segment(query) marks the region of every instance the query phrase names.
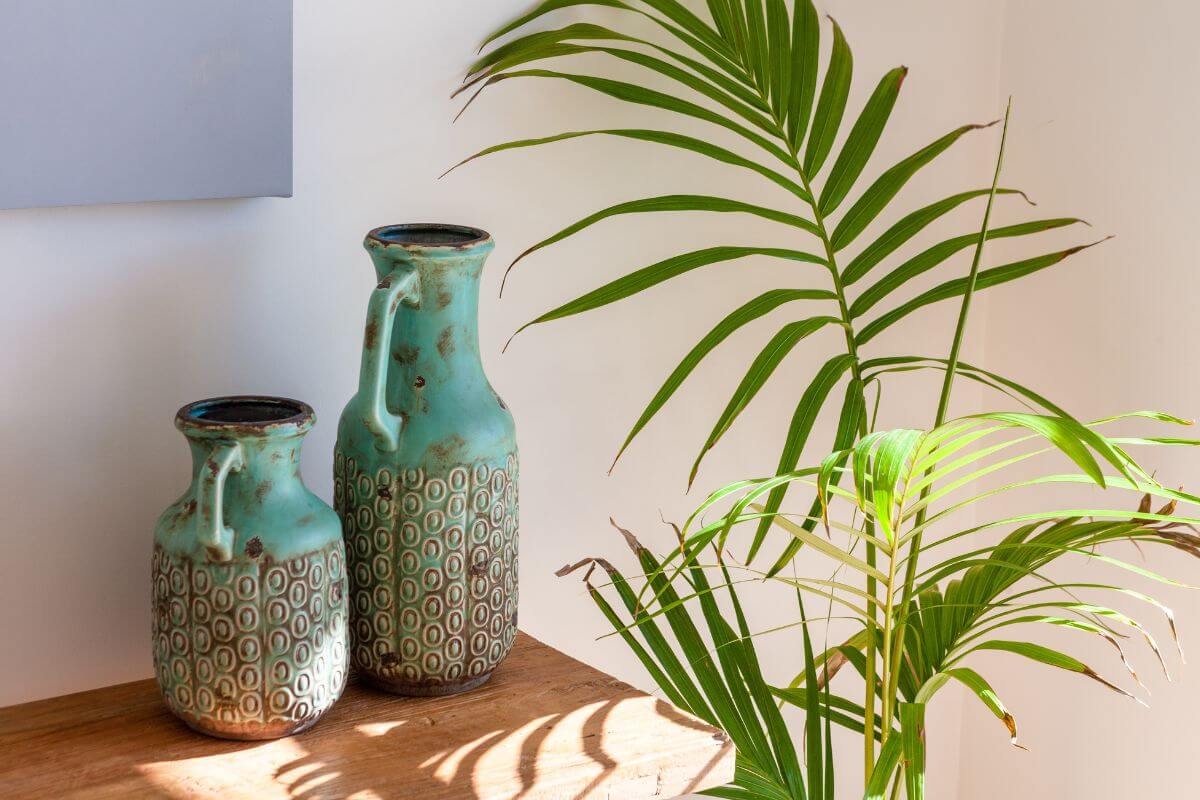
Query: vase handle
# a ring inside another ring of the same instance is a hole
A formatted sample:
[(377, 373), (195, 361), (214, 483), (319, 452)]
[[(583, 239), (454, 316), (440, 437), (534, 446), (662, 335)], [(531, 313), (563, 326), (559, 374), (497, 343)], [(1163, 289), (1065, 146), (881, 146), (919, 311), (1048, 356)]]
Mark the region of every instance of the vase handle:
[(215, 446), (202, 468), (198, 478), (196, 491), (198, 539), (205, 547), (211, 559), (222, 562), (231, 561), (235, 532), (224, 524), (223, 504), (225, 485), (229, 473), (241, 470), (245, 464), (241, 443), (236, 442), (223, 442)]
[(364, 338), (358, 395), (358, 405), (365, 425), (375, 438), (378, 449), (388, 452), (397, 450), (403, 418), (388, 409), (386, 399), (386, 383), (393, 326), (397, 310), (403, 301), (413, 306), (419, 304), (419, 277), (415, 268), (403, 272), (399, 270), (384, 277), (370, 297)]

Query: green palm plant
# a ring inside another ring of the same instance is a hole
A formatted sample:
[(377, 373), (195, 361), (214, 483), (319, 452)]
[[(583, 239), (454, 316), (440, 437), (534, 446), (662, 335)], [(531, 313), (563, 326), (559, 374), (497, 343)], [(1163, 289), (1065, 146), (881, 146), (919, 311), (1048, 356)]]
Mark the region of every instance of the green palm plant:
[[(773, 335), (750, 364), (700, 448), (688, 478), (691, 485), (706, 454), (721, 440), (787, 355), (807, 337), (829, 326), (843, 331), (844, 351), (825, 362), (798, 398), (776, 466), (781, 473), (798, 464), (818, 415), (841, 381), (846, 382), (834, 448), (846, 448), (867, 431), (865, 350), (898, 321), (930, 305), (964, 295), (968, 285), (963, 278), (950, 279), (914, 296), (903, 296), (910, 283), (976, 244), (977, 232), (953, 236), (906, 258), (898, 255), (911, 239), (955, 209), (975, 199), (1024, 194), (1008, 188), (967, 189), (904, 214), (865, 244), (862, 236), (877, 219), (899, 214), (898, 195), (909, 180), (966, 134), (990, 124), (966, 124), (952, 130), (868, 180), (863, 174), (890, 118), (907, 71), (903, 66), (885, 73), (858, 114), (847, 113), (854, 58), (840, 27), (830, 19), (832, 45), (823, 72), (819, 64), (821, 24), (812, 0), (796, 0), (793, 10), (780, 0), (707, 0), (707, 19), (678, 0), (547, 0), (487, 37), (460, 90), (480, 92), (512, 78), (558, 79), (626, 103), (666, 111), (693, 125), (696, 120), (740, 141), (740, 151), (672, 129), (615, 128), (572, 131), (491, 146), (455, 166), (486, 155), (593, 136), (610, 136), (687, 151), (699, 157), (756, 173), (779, 199), (772, 207), (721, 196), (674, 194), (630, 200), (597, 211), (529, 247), (510, 265), (603, 221), (632, 214), (690, 211), (749, 214), (792, 230), (807, 249), (716, 245), (671, 257), (616, 278), (535, 318), (519, 330), (601, 308), (703, 267), (756, 256), (795, 262), (808, 274), (824, 274), (827, 289), (770, 289), (729, 312), (688, 351), (654, 394), (618, 449), (614, 464), (704, 359), (737, 329), (785, 305), (805, 309)], [(647, 20), (659, 34), (649, 39), (586, 21), (521, 35), (497, 46), (496, 42), (562, 9), (593, 6), (613, 10), (634, 22)], [(662, 91), (620, 80), (528, 66), (581, 54), (597, 54), (643, 69), (649, 79), (670, 83)], [(1048, 269), (1091, 244), (1050, 251), (979, 272), (974, 288), (990, 288)], [(1081, 223), (1077, 218), (1055, 216), (987, 230), (988, 239), (1024, 237)], [(765, 502), (771, 512), (780, 509), (788, 486), (781, 486)], [(764, 519), (750, 546), (754, 559), (770, 527)], [(782, 569), (796, 552), (793, 543), (777, 558), (772, 571)], [(937, 368), (939, 362), (905, 355), (909, 362)], [(984, 378), (966, 367), (964, 377)]]
[[(970, 657), (981, 652), (1003, 652), (1080, 675), (1129, 698), (1136, 696), (1070, 653), (1013, 635), (1013, 630), (1055, 626), (1100, 638), (1112, 646), (1135, 682), (1141, 684), (1126, 648), (1131, 635), (1145, 642), (1166, 674), (1167, 664), (1147, 624), (1109, 604), (1109, 597), (1131, 598), (1161, 613), (1175, 636), (1171, 609), (1150, 595), (1117, 583), (1053, 578), (1047, 569), (1069, 559), (1100, 561), (1157, 582), (1176, 582), (1112, 554), (1114, 544), (1169, 547), (1200, 558), (1199, 517), (1177, 514), (1177, 503), (1200, 504), (1200, 497), (1164, 488), (1125, 453), (1127, 446), (1197, 445), (1197, 441), (1170, 437), (1108, 438), (1097, 430), (1119, 419), (1147, 417), (1164, 423), (1187, 424), (1172, 416), (1143, 412), (1086, 424), (1052, 414), (997, 412), (950, 421), (932, 429), (873, 432), (845, 451), (834, 451), (818, 466), (731, 485), (714, 492), (677, 532), (680, 547), (660, 559), (622, 529), (643, 573), (640, 590), (605, 559), (588, 559), (559, 571), (560, 576), (589, 565), (585, 580), (595, 603), (671, 701), (728, 732), (739, 751), (734, 783), (706, 793), (725, 798), (832, 798), (834, 782), (830, 726), (849, 728), (880, 747), (866, 764), (866, 798), (883, 798), (903, 785), (909, 798), (924, 797), (925, 707), (951, 680), (964, 686), (1002, 722), (1016, 745), (1017, 721)], [(785, 584), (797, 594), (805, 664), (790, 684), (775, 687), (762, 674), (756, 643), (764, 633), (750, 630), (736, 586), (759, 579)], [(830, 561), (829, 578), (770, 576), (733, 560), (727, 544), (739, 527), (768, 520)], [(955, 523), (984, 500), (1015, 500), (1023, 490), (1054, 484), (1143, 493), (1136, 512), (1110, 507), (1054, 508)], [(790, 514), (768, 514), (760, 503), (781, 483), (799, 483), (819, 493), (824, 532), (809, 531)], [(814, 655), (810, 626), (836, 619), (856, 620), (860, 629), (843, 642)], [(883, 706), (880, 714), (830, 686), (848, 663), (861, 681), (860, 688)], [(804, 759), (800, 757), (773, 699), (805, 710)], [(1055, 472), (1022, 469), (1050, 453), (1069, 459), (1077, 471)], [(807, 594), (830, 609), (823, 617), (806, 615), (802, 601)], [(870, 566), (857, 551), (872, 540), (883, 563)], [(910, 549), (914, 537), (936, 526), (940, 533), (917, 552)], [(1012, 529), (996, 543), (978, 545), (981, 534), (994, 529)], [(839, 522), (839, 504), (857, 512), (857, 524)], [(868, 669), (872, 649), (883, 662), (876, 679)], [(605, 585), (589, 582), (597, 564), (608, 574)], [(911, 584), (903, 577), (910, 559), (918, 564)], [(700, 606), (702, 622), (693, 621), (687, 604)], [(605, 598), (605, 588), (616, 590), (618, 609)], [(852, 487), (837, 486), (838, 472), (845, 472)], [(1164, 504), (1153, 512), (1153, 497)]]
[[(1028, 640), (1004, 638), (1013, 626), (1058, 626), (1096, 636), (1110, 644), (1139, 685), (1123, 642), (1133, 634), (1144, 640), (1166, 672), (1160, 648), (1145, 623), (1106, 604), (1105, 596), (1128, 596), (1162, 612), (1175, 635), (1170, 609), (1149, 595), (1117, 583), (1081, 582), (1050, 577), (1046, 568), (1064, 558), (1093, 559), (1155, 581), (1176, 582), (1109, 553), (1113, 544), (1163, 545), (1200, 558), (1199, 518), (1177, 514), (1177, 503), (1200, 504), (1200, 497), (1162, 487), (1124, 451), (1128, 446), (1196, 445), (1196, 441), (1171, 437), (1108, 438), (1097, 429), (1123, 418), (1146, 417), (1165, 423), (1190, 424), (1167, 415), (1142, 412), (1085, 424), (1054, 414), (995, 412), (954, 420), (928, 430), (893, 430), (870, 433), (849, 449), (830, 454), (819, 466), (723, 487), (704, 502), (682, 528), (680, 549), (650, 571), (640, 618), (618, 623), (624, 635), (680, 604), (675, 596), (664, 596), (658, 589), (690, 574), (696, 595), (706, 591), (693, 577), (711, 551), (728, 584), (727, 541), (737, 527), (768, 519), (833, 562), (833, 575), (827, 579), (776, 576), (768, 578), (815, 596), (862, 624), (860, 632), (816, 657), (819, 679), (806, 667), (789, 685), (770, 689), (776, 697), (859, 732), (882, 747), (868, 768), (868, 797), (881, 797), (903, 762), (909, 798), (923, 797), (924, 705), (951, 679), (964, 685), (1005, 724), (1016, 743), (1016, 722), (985, 677), (969, 665), (971, 655), (984, 651), (1000, 651), (1083, 675), (1123, 695), (1134, 696), (1074, 656)], [(1102, 490), (1139, 492), (1143, 499), (1135, 512), (1111, 507), (1055, 508), (989, 518), (959, 528), (956, 520), (985, 500), (1003, 500), (1008, 507), (1028, 503), (1015, 496), (1024, 489), (1056, 485), (1090, 485)], [(768, 514), (760, 503), (779, 483), (799, 483), (818, 491), (825, 534), (806, 530), (787, 514)], [(849, 663), (883, 707), (877, 719), (870, 716), (869, 705), (830, 693), (830, 682)], [(1028, 462), (1051, 452), (1069, 458), (1077, 472), (1028, 472)], [(855, 552), (867, 541), (873, 541), (882, 562), (872, 567)], [(858, 524), (839, 523), (835, 508), (842, 502), (862, 516)], [(868, 645), (873, 642), (882, 662), (877, 681), (868, 673)], [(981, 534), (999, 528), (1012, 528), (998, 543), (979, 545)], [(939, 535), (913, 551), (912, 541), (935, 526)], [(835, 478), (844, 471), (853, 487), (840, 488)], [(705, 514), (732, 503), (729, 509), (708, 522)], [(862, 587), (873, 578), (879, 590), (870, 593)], [(1152, 512), (1153, 497), (1165, 503)], [(915, 579), (905, 581), (910, 562)]]
[[(1055, 580), (1044, 570), (1070, 557), (1099, 560), (1156, 580), (1168, 580), (1109, 553), (1115, 543), (1164, 545), (1200, 556), (1199, 518), (1176, 514), (1177, 502), (1200, 503), (1200, 498), (1162, 487), (1126, 453), (1125, 447), (1198, 444), (1178, 437), (1110, 438), (1097, 430), (1118, 418), (1085, 425), (1048, 399), (1011, 379), (961, 362), (960, 353), (974, 293), (1051, 267), (1097, 241), (984, 269), (985, 242), (1075, 225), (1076, 218), (1052, 218), (993, 228), (989, 222), (996, 197), (1022, 193), (999, 187), (1008, 115), (991, 187), (962, 192), (903, 215), (864, 247), (856, 240), (891, 208), (908, 179), (978, 124), (959, 127), (868, 181), (860, 180), (888, 120), (904, 76), (903, 67), (885, 74), (851, 125), (845, 113), (852, 71), (851, 52), (836, 22), (823, 78), (818, 67), (819, 25), (811, 0), (708, 0), (707, 17), (674, 0), (548, 0), (488, 38), (485, 47), (552, 12), (574, 6), (599, 6), (647, 19), (661, 34), (644, 39), (587, 22), (521, 36), (491, 49), (472, 65), (462, 90), (517, 77), (560, 78), (623, 101), (658, 108), (722, 128), (756, 151), (758, 160), (681, 132), (646, 129), (593, 129), (497, 145), (474, 156), (594, 135), (615, 136), (684, 150), (759, 174), (781, 192), (788, 205), (774, 208), (716, 196), (671, 195), (633, 200), (598, 211), (530, 247), (514, 262), (613, 216), (676, 211), (749, 214), (787, 226), (816, 245), (811, 250), (718, 246), (680, 255), (637, 270), (540, 316), (521, 328), (600, 308), (702, 267), (755, 255), (814, 265), (828, 277), (828, 289), (775, 288), (722, 318), (667, 377), (618, 450), (620, 456), (705, 357), (738, 328), (789, 303), (826, 303), (827, 312), (803, 316), (783, 326), (752, 362), (700, 450), (690, 476), (799, 341), (828, 326), (842, 329), (846, 348), (823, 364), (800, 395), (773, 477), (738, 482), (713, 492), (678, 532), (679, 547), (660, 558), (622, 530), (638, 560), (640, 588), (603, 558), (587, 559), (560, 572), (589, 567), (584, 579), (597, 606), (671, 701), (728, 732), (738, 750), (734, 782), (708, 793), (733, 800), (834, 798), (833, 724), (862, 734), (866, 797), (924, 797), (925, 706), (951, 680), (968, 687), (1017, 739), (1015, 720), (970, 657), (980, 651), (1001, 651), (1083, 675), (1123, 694), (1130, 694), (1074, 656), (1004, 632), (1022, 626), (1057, 626), (1101, 637), (1130, 665), (1122, 642), (1134, 632), (1164, 661), (1146, 625), (1106, 604), (1106, 594), (1134, 597), (1170, 615), (1153, 597), (1123, 585)], [(792, 681), (776, 687), (762, 672), (757, 646), (735, 586), (752, 581), (780, 582), (796, 592), (804, 664)], [(945, 373), (932, 428), (876, 431), (865, 391), (897, 373), (933, 369)], [(1135, 513), (1110, 507), (1051, 509), (961, 524), (962, 513), (996, 497), (1022, 503), (1021, 489), (1059, 484), (1141, 492), (1144, 498)], [(958, 319), (947, 358), (871, 353), (867, 347), (896, 322), (931, 304), (960, 298)], [(586, 52), (635, 64), (696, 94), (697, 102), (622, 81), (520, 66)], [(905, 244), (954, 209), (975, 198), (986, 198), (982, 227), (903, 258), (898, 256)], [(958, 379), (974, 380), (1028, 407), (1025, 411), (989, 413), (947, 422), (951, 390)], [(819, 412), (844, 381), (842, 405), (832, 451), (816, 467), (798, 469)], [(974, 246), (969, 272), (904, 299), (908, 283)], [(815, 653), (810, 626), (831, 624), (835, 617), (857, 621), (858, 632), (836, 646)], [(1021, 474), (996, 488), (986, 485), (1050, 452), (1067, 457), (1079, 472)], [(802, 547), (833, 561), (829, 578), (801, 577), (795, 557)], [(787, 534), (781, 554), (764, 570), (751, 566), (772, 527)], [(786, 492), (797, 483), (814, 495), (807, 514), (783, 513)], [(805, 710), (803, 743), (794, 742), (780, 711), (789, 702)], [(847, 663), (861, 679), (861, 703), (831, 685)], [(750, 528), (742, 561), (731, 555), (732, 536)], [(1179, 418), (1143, 412), (1126, 417), (1182, 424)], [(804, 596), (827, 605), (824, 616), (806, 613)], [(608, 575), (603, 586), (589, 582), (597, 565)], [(872, 273), (883, 274), (863, 290), (855, 285)], [(986, 535), (999, 528), (1009, 531), (996, 543)], [(1167, 503), (1152, 513), (1154, 496)]]

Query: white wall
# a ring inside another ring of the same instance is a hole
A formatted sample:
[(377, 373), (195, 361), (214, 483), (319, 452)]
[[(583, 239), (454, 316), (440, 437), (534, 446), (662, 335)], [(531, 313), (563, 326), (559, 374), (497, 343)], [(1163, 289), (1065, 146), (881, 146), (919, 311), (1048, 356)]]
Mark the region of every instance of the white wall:
[[(1199, 289), (1190, 185), (1200, 164), (1194, 142), (1198, 116), (1194, 88), (1200, 67), (1193, 34), (1200, 22), (1200, 9), (1191, 3), (1064, 0), (1055, 3), (1009, 0), (1005, 16), (999, 93), (1016, 98), (1007, 174), (1012, 183), (1030, 189), (1046, 214), (1073, 214), (1090, 220), (1097, 236), (1115, 234), (1117, 238), (1018, 287), (996, 290), (990, 297), (987, 360), (994, 369), (1041, 388), (1084, 419), (1126, 410), (1152, 408), (1196, 418), (1199, 386), (1192, 355), (1200, 324), (1195, 308)], [(965, 705), (959, 798), (1192, 797), (1200, 790), (1194, 767), (1200, 683), (1195, 664), (1180, 667), (1161, 618), (1132, 601), (1119, 607), (1140, 613), (1164, 648), (1175, 682), (1167, 683), (1147, 647), (1133, 640), (1127, 647), (1151, 693), (1148, 710), (1089, 681), (1000, 656), (982, 663), (1018, 721), (1028, 753), (1009, 748), (1001, 726), (972, 700)], [(1200, 637), (1200, 600), (1194, 592), (1135, 579), (1131, 582), (1174, 608), (1185, 646)], [(1159, 451), (1148, 460), (1162, 480), (1196, 490), (1197, 453), (1183, 450)], [(1133, 686), (1110, 646), (1089, 646), (1084, 635), (1054, 637), (1081, 654), (1102, 674)], [(1129, 548), (1118, 555), (1196, 585), (1200, 570), (1187, 556), (1160, 554), (1145, 562)], [(1132, 577), (1076, 562), (1057, 572), (1085, 580)]]
[[(335, 420), (356, 382), (361, 320), (373, 278), (360, 238), (371, 226), (430, 219), (483, 226), (498, 240), (485, 280), (482, 325), (487, 372), (516, 415), (522, 452), (522, 626), (537, 637), (646, 687), (646, 678), (618, 641), (593, 641), (605, 628), (576, 579), (554, 579), (552, 570), (586, 555), (623, 556), (609, 514), (662, 548), (670, 542), (658, 512), (679, 520), (711, 487), (773, 468), (800, 381), (840, 345), (831, 331), (800, 348), (711, 456), (691, 497), (682, 490), (693, 456), (753, 354), (785, 318), (763, 320), (727, 343), (631, 448), (611, 478), (604, 471), (628, 427), (675, 362), (721, 314), (768, 287), (818, 284), (817, 271), (758, 260), (708, 269), (607, 309), (525, 332), (502, 357), (498, 346), (518, 325), (567, 298), (662, 257), (713, 244), (786, 243), (771, 226), (740, 219), (682, 215), (606, 223), (519, 266), (502, 301), (494, 300), (503, 267), (526, 246), (604, 204), (664, 192), (723, 193), (754, 202), (779, 203), (781, 194), (731, 170), (644, 145), (594, 139), (499, 156), (437, 181), (437, 174), (464, 155), (498, 141), (588, 127), (644, 124), (654, 116), (551, 81), (513, 82), (492, 89), (454, 126), (447, 96), (482, 35), (527, 5), (523, 0), (431, 4), (298, 0), (295, 31), (295, 198), (1, 212), (0, 239), (7, 281), (0, 297), (0, 442), (0, 509), (4, 554), (0, 564), (0, 705), (149, 676), (148, 559), (153, 521), (187, 481), (186, 449), (170, 420), (179, 404), (230, 391), (275, 393), (306, 399), (320, 419), (307, 444), (304, 470), (313, 489), (328, 498)], [(1180, 351), (1187, 340), (1187, 226), (1168, 155), (1181, 153), (1190, 125), (1162, 131), (1164, 106), (1188, 99), (1152, 31), (1171, 36), (1182, 59), (1185, 26), (1107, 6), (1093, 25), (1144, 30), (1147, 38), (1108, 43), (1080, 33), (1081, 4), (1050, 12), (1030, 4), (867, 3), (828, 0), (856, 52), (855, 109), (885, 69), (904, 62), (911, 68), (890, 132), (870, 167), (877, 171), (962, 122), (995, 118), (1009, 87), (1019, 94), (1011, 171), (1048, 206), (1080, 211), (1124, 237), (1086, 264), (1109, 278), (1075, 286), (1084, 266), (1036, 280), (1046, 299), (1002, 292), (982, 306), (968, 340), (969, 355), (991, 361), (1097, 411), (1185, 399), (1191, 376), (1149, 348)], [(998, 776), (1065, 752), (1090, 761), (1087, 740), (1063, 744), (1065, 725), (1129, 713), (1149, 751), (1151, 724), (1183, 725), (1187, 691), (1175, 685), (1154, 716), (1110, 708), (1094, 689), (1038, 675), (1038, 686), (1081, 704), (1080, 715), (1055, 723), (1041, 695), (1011, 697), (1043, 744), (1035, 755), (1008, 754), (1001, 738), (952, 689), (940, 697), (931, 728), (934, 784), (948, 797), (959, 780), (959, 716), (967, 722), (960, 796), (985, 797)], [(906, 189), (906, 208), (988, 182), (995, 135), (967, 138)], [(1133, 319), (1130, 331), (1109, 324), (1094, 336), (1054, 318), (1028, 321), (1029, 308), (1048, 309), (1071, 290)], [(898, 327), (877, 352), (942, 353), (955, 309), (944, 308)], [(885, 425), (924, 425), (932, 417), (932, 386), (911, 378), (887, 394)], [(797, 639), (782, 635), (763, 644), (770, 671), (781, 678), (797, 669)], [(781, 614), (766, 590), (752, 601), (757, 627), (769, 627)], [(978, 223), (971, 209), (929, 236), (961, 233)], [(859, 754), (844, 746), (846, 796), (853, 795)], [(959, 412), (978, 408), (979, 395), (965, 390), (956, 397)], [(1006, 687), (1035, 679), (1023, 666), (1005, 674)], [(1097, 335), (1113, 367), (1094, 369)], [(1164, 83), (1150, 91), (1136, 77), (1144, 68)], [(1148, 754), (1169, 771), (1170, 745)], [(1036, 332), (1056, 338), (1051, 361)], [(833, 425), (827, 418), (816, 441), (824, 448)], [(1139, 105), (1136, 120), (1117, 110)]]

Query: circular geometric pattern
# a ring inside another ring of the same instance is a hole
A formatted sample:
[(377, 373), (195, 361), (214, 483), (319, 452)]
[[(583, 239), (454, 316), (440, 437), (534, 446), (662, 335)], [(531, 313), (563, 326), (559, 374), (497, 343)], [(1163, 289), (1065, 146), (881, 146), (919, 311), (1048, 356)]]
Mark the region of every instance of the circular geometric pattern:
[[(480, 461), (439, 474), (427, 474), (422, 468), (393, 469), (359, 461), (338, 451), (334, 461), (334, 507), (342, 519), (350, 579), (351, 651), (356, 668), (389, 684), (415, 683), (424, 688), (465, 680), (492, 671), (511, 649), (517, 630), (518, 521), (517, 510), (518, 463), (515, 451), (498, 463)], [(396, 498), (398, 502), (378, 503), (380, 498)]]
[(228, 724), (302, 723), (320, 716), (340, 697), (348, 676), (348, 600), (343, 545), (339, 540), (318, 551), (283, 562), (273, 562), (269, 555), (224, 563), (197, 562), (186, 554), (170, 553), (156, 543), (152, 559), (154, 667), (162, 694), (172, 713), (202, 725), (206, 720)]

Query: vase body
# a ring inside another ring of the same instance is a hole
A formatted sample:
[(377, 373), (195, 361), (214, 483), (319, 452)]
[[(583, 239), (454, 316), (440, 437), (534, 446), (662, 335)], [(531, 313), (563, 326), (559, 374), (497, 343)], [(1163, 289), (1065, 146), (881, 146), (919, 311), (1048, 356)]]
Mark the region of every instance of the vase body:
[(304, 486), (299, 472), (301, 439), (313, 423), (313, 410), (304, 404), (279, 398), (235, 397), (202, 401), (182, 408), (175, 420), (190, 445), (194, 469), (191, 487), (158, 520), (152, 561), (154, 662), (157, 680), (168, 708), (195, 730), (227, 739), (263, 739), (289, 735), (311, 726), (340, 697), (348, 675), (348, 601), (344, 548), (338, 515)]
[(517, 628), (517, 453), (513, 417), (487, 381), (480, 359), (477, 320), (480, 273), (493, 244), (489, 235), (476, 229), (439, 225), (399, 225), (373, 230), (364, 241), (380, 281), (370, 300), (364, 338), (359, 389), (340, 419), (334, 468), (334, 505), (343, 521), (350, 586), (352, 662), (363, 679), (389, 692), (413, 695), (451, 694), (481, 685), (510, 650)]

